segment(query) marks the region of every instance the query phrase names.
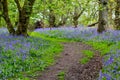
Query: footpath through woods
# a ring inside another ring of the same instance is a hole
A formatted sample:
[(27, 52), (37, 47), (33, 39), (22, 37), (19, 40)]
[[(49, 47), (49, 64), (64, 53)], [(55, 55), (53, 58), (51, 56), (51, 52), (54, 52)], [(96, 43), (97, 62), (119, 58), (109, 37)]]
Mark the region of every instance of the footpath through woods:
[[(46, 69), (46, 70), (41, 73), (40, 72), (41, 76), (38, 76), (33, 79), (38, 80), (97, 80), (95, 79), (99, 76), (99, 72), (102, 67), (102, 60), (101, 56), (100, 56), (98, 51), (94, 50), (91, 46), (84, 44), (80, 42), (66, 42), (62, 43), (64, 47), (64, 49), (62, 53), (61, 52), (60, 57), (56, 58), (56, 60), (55, 64), (47, 68)], [(84, 64), (80, 64), (80, 60), (83, 56), (82, 51), (84, 50), (90, 50), (94, 52), (94, 56), (88, 63)], [(59, 79), (59, 76), (58, 75), (62, 72), (64, 72), (64, 79)]]

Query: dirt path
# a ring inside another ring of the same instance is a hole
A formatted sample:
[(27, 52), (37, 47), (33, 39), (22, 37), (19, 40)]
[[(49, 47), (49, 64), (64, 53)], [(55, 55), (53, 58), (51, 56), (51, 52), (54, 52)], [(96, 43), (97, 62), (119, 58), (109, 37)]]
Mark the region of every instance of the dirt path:
[(61, 53), (61, 57), (57, 59), (56, 63), (53, 65), (49, 67), (48, 67), (46, 71), (42, 72), (42, 75), (39, 77), (37, 77), (37, 80), (59, 80), (58, 77), (59, 72), (64, 71), (65, 73), (65, 80), (94, 80), (98, 75), (99, 70), (100, 70), (102, 65), (101, 62), (101, 58), (97, 53), (99, 52), (95, 51), (96, 54), (92, 60), (91, 58), (91, 61), (84, 65), (80, 64), (80, 62), (79, 62), (82, 57), (83, 57), (82, 52), (82, 50), (93, 50), (92, 47), (89, 46), (79, 42), (72, 42), (70, 43), (62, 43), (64, 47), (64, 51)]

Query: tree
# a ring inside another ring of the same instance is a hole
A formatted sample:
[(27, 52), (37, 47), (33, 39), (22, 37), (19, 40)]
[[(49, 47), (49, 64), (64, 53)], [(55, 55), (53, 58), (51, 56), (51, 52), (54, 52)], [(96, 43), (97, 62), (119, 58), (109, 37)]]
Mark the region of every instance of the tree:
[(64, 26), (67, 22), (67, 21), (70, 16), (71, 8), (70, 10), (70, 5), (67, 1), (63, 0), (62, 2), (62, 0), (58, 3), (60, 4), (57, 4), (59, 9), (55, 12), (58, 12), (55, 14), (57, 14), (56, 18), (57, 20), (56, 25), (57, 27), (62, 26)]
[(115, 1), (113, 0), (109, 0), (108, 9), (108, 17), (109, 15), (108, 20), (109, 18), (108, 22), (109, 28), (113, 28), (114, 21), (113, 23), (114, 20), (113, 19), (113, 14), (115, 6)]
[(0, 28), (1, 26), (2, 22), (1, 24), (2, 17), (2, 13), (1, 10), (2, 12), (2, 7), (1, 0), (0, 1)]
[(107, 19), (108, 21), (108, 9), (107, 4), (108, 6), (108, 0), (99, 0), (99, 7), (100, 5), (99, 14), (99, 20), (98, 27), (97, 31), (100, 33), (103, 33), (101, 32), (105, 31), (106, 27), (107, 29), (108, 24)]
[(114, 20), (115, 24), (115, 28), (118, 30), (120, 30), (120, 0), (116, 0), (116, 4), (115, 13), (115, 22)]
[(21, 7), (19, 0), (14, 0), (15, 4), (16, 3), (19, 14), (18, 25), (17, 26), (17, 30), (15, 31), (11, 22), (8, 11), (8, 2), (9, 1), (5, 0), (0, 1), (2, 2), (3, 17), (6, 22), (7, 26), (7, 28), (10, 34), (14, 34), (19, 35), (28, 36), (27, 32), (27, 28), (29, 23), (30, 16), (32, 12), (32, 8), (35, 1), (36, 0), (25, 0), (24, 3), (23, 7)]
[(56, 26), (55, 22), (56, 20), (55, 13), (54, 12), (54, 8), (56, 4), (56, 1), (50, 0), (49, 1), (49, 6), (48, 4), (49, 12), (49, 27), (51, 28)]
[(78, 0), (75, 2), (78, 3), (78, 6), (75, 5), (73, 17), (73, 21), (75, 28), (77, 28), (79, 16), (80, 17), (86, 9), (90, 1), (91, 0), (81, 2), (83, 1), (80, 2), (79, 0)]
[(11, 22), (8, 12), (8, 7), (7, 0), (1, 0), (2, 8), (2, 13), (3, 11), (2, 16), (6, 22), (7, 26), (7, 28), (10, 34), (15, 34), (15, 31)]

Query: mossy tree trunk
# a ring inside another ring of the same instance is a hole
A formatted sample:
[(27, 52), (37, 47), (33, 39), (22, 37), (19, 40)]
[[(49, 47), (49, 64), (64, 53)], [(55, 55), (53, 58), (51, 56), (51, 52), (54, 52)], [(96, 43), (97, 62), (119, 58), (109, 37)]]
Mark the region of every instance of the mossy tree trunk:
[(115, 13), (115, 22), (114, 20), (116, 30), (120, 30), (120, 0), (116, 0), (116, 4)]
[(107, 4), (108, 6), (108, 0), (99, 0), (100, 9), (99, 12), (99, 17), (98, 30), (97, 28), (98, 33), (103, 33), (101, 32), (105, 31), (108, 26), (108, 21), (107, 23), (108, 19), (108, 9)]

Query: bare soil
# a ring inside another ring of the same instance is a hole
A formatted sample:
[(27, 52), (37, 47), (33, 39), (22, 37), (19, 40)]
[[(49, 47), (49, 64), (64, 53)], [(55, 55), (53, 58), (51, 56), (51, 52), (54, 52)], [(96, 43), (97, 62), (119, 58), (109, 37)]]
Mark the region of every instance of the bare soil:
[[(96, 79), (98, 76), (99, 72), (102, 67), (102, 59), (100, 55), (99, 56), (99, 52), (94, 50), (91, 46), (84, 44), (80, 42), (71, 42), (67, 43), (62, 43), (64, 47), (64, 49), (59, 58), (56, 59), (56, 63), (53, 65), (49, 67), (43, 72), (42, 71), (42, 75), (37, 77), (36, 80), (60, 80), (58, 79), (58, 75), (61, 71), (65, 72), (65, 79), (63, 80), (96, 80)], [(80, 64), (80, 60), (83, 56), (82, 54), (82, 50), (91, 50), (95, 52), (95, 54), (93, 58), (86, 64), (82, 65), (84, 64)]]

